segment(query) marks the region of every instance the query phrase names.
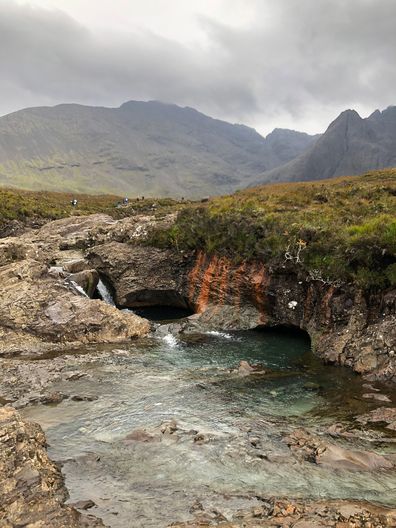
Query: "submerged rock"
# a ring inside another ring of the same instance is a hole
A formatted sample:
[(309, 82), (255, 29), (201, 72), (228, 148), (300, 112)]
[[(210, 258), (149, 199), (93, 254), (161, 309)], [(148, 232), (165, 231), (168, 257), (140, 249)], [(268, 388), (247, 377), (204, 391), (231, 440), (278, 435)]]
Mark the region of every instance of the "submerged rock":
[(161, 441), (160, 435), (153, 434), (149, 432), (144, 429), (138, 429), (134, 431), (133, 431), (127, 435), (124, 439), (126, 443), (137, 442), (142, 442), (146, 443), (159, 442)]
[(314, 435), (303, 429), (298, 429), (285, 438), (284, 440), (294, 453), (302, 457), (303, 459), (316, 464), (328, 466), (335, 469), (339, 469), (355, 471), (366, 471), (382, 469), (392, 469), (394, 466), (393, 462), (385, 456), (369, 451), (350, 450), (343, 447), (326, 441), (315, 435)]
[(380, 407), (375, 409), (364, 415), (359, 416), (355, 419), (362, 424), (373, 423), (385, 424), (388, 429), (396, 431), (396, 408)]
[(363, 398), (368, 399), (372, 399), (377, 401), (386, 402), (391, 402), (391, 399), (387, 396), (383, 394), (377, 393), (365, 393), (364, 395), (363, 393)]
[(259, 364), (251, 364), (247, 361), (245, 360), (241, 360), (238, 367), (237, 371), (240, 376), (247, 376), (253, 374), (266, 374), (267, 372), (263, 365)]
[(304, 382), (303, 388), (308, 391), (318, 391), (322, 388), (320, 384), (313, 382), (306, 382), (305, 384)]

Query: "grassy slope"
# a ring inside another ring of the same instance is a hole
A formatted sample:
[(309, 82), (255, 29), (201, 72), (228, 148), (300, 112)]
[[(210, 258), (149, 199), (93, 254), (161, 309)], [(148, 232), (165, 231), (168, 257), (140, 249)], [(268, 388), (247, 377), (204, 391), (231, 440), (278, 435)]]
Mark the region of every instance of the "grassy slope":
[[(117, 203), (122, 201), (121, 197), (114, 195), (93, 195), (70, 193), (49, 192), (45, 191), (39, 192), (0, 188), (0, 227), (11, 220), (17, 220), (28, 223), (32, 220), (55, 219), (76, 215), (86, 215), (96, 213), (105, 213), (115, 218), (120, 218), (142, 212), (153, 211), (152, 205), (156, 203), (156, 211), (165, 212), (169, 210), (176, 210), (180, 207), (185, 206), (187, 202), (178, 202), (169, 198), (131, 200), (128, 207), (116, 207)], [(70, 203), (74, 197), (79, 201), (77, 207), (72, 207)]]
[[(159, 246), (188, 250), (201, 249), (210, 254), (226, 255), (235, 261), (260, 259), (270, 265), (280, 266), (288, 257), (297, 266), (314, 276), (329, 282), (341, 281), (354, 282), (366, 288), (378, 289), (396, 285), (396, 168), (368, 173), (362, 176), (315, 182), (268, 185), (238, 192), (233, 195), (211, 199), (208, 203), (179, 202), (169, 199), (131, 201), (129, 207), (116, 208), (115, 204), (122, 198), (112, 195), (78, 195), (66, 193), (36, 192), (7, 189), (0, 189), (0, 227), (13, 219), (28, 223), (33, 219), (54, 219), (72, 215), (81, 215), (104, 212), (116, 218), (152, 211), (152, 203), (157, 203), (156, 213), (181, 210), (175, 225), (170, 230), (153, 232), (149, 241)], [(72, 208), (69, 201), (75, 196), (78, 200), (78, 207)], [(301, 262), (295, 263), (298, 252)]]
[[(396, 168), (368, 173), (362, 176), (316, 182), (267, 185), (238, 192), (231, 196), (212, 199), (207, 206), (191, 206), (181, 213), (175, 226), (168, 231), (153, 233), (152, 240), (160, 246), (172, 246), (182, 249), (201, 249), (209, 253), (224, 254), (236, 261), (259, 259), (269, 264), (280, 265), (288, 259), (307, 271), (314, 277), (320, 278), (330, 283), (341, 281), (354, 282), (365, 288), (378, 289), (396, 285)], [(300, 262), (296, 262), (298, 254)]]

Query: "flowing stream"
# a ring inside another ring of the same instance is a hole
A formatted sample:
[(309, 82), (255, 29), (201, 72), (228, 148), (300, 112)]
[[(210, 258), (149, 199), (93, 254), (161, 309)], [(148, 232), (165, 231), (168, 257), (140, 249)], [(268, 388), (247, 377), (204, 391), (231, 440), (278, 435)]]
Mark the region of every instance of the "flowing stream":
[[(122, 347), (110, 347), (82, 362), (79, 367), (82, 378), (54, 384), (54, 389), (95, 399), (91, 401), (66, 400), (59, 404), (26, 408), (24, 415), (42, 424), (50, 444), (49, 455), (62, 463), (71, 502), (90, 498), (97, 504), (90, 512), (102, 517), (107, 525), (119, 528), (137, 527), (162, 528), (173, 522), (191, 519), (190, 508), (197, 500), (227, 515), (239, 508), (255, 504), (255, 495), (327, 498), (359, 498), (392, 505), (395, 494), (395, 473), (367, 473), (330, 470), (307, 462), (297, 462), (281, 438), (294, 427), (326, 427), (338, 421), (349, 422), (354, 416), (377, 406), (362, 399), (362, 380), (347, 369), (325, 366), (311, 354), (308, 337), (279, 331), (264, 332), (252, 331), (228, 334), (217, 332), (196, 335), (182, 341), (169, 334), (162, 338), (146, 338)], [(265, 375), (241, 376), (235, 371), (240, 360), (263, 364), (270, 372)], [(175, 420), (177, 429), (173, 434), (161, 433), (161, 423)]]

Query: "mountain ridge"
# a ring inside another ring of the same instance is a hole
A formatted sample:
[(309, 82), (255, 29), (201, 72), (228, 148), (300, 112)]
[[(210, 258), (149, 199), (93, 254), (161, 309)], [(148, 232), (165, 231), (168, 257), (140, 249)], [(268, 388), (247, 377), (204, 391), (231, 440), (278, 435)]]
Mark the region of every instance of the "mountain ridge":
[(396, 166), (396, 106), (390, 106), (382, 111), (376, 110), (368, 118), (363, 118), (353, 109), (344, 110), (335, 120), (331, 122), (326, 131), (300, 155), (285, 164), (265, 172), (256, 178), (253, 185), (258, 185), (262, 183), (296, 181), (311, 181), (349, 175), (354, 175), (377, 169), (390, 168)]
[(95, 193), (102, 192), (139, 195), (188, 196), (197, 197), (209, 194), (227, 193), (248, 185), (257, 174), (284, 163), (304, 150), (315, 138), (303, 133), (291, 131), (282, 142), (264, 138), (255, 130), (244, 125), (232, 124), (207, 116), (192, 108), (157, 102), (127, 101), (117, 108), (96, 107), (74, 104), (62, 104), (52, 107), (38, 107), (21, 110), (0, 118), (0, 184), (13, 187)]

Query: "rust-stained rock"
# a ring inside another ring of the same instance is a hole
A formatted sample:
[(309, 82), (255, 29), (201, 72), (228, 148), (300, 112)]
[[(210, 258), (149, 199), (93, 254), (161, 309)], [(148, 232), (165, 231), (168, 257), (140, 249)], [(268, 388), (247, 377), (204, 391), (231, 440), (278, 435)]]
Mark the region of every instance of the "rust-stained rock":
[(88, 256), (91, 265), (107, 278), (116, 292), (117, 303), (130, 307), (164, 304), (172, 306), (187, 306), (196, 313), (183, 328), (184, 331), (205, 329), (228, 330), (237, 330), (261, 327), (288, 326), (304, 330), (311, 336), (314, 352), (328, 362), (349, 366), (359, 373), (377, 379), (396, 380), (396, 293), (394, 289), (382, 294), (372, 295), (364, 293), (352, 285), (336, 286), (311, 278), (301, 270), (288, 266), (268, 270), (262, 262), (244, 262), (237, 264), (223, 256), (209, 256), (199, 252), (194, 255), (113, 241), (90, 249)]

